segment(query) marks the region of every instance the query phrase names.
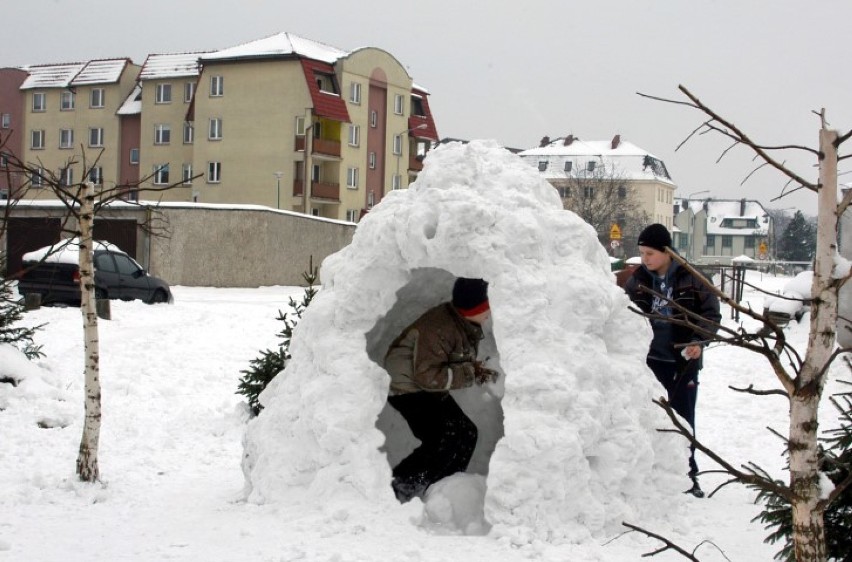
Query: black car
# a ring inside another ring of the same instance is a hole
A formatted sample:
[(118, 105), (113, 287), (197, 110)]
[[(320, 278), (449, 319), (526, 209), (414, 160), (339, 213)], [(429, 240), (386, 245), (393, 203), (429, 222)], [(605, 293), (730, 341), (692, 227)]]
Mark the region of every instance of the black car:
[[(116, 246), (108, 243), (96, 242), (94, 253), (95, 287), (96, 299), (142, 300), (147, 303), (159, 303), (174, 302), (169, 286), (165, 281), (147, 273), (138, 263)], [(40, 294), (43, 304), (61, 303), (80, 305), (78, 254), (79, 248), (72, 243), (57, 252), (50, 246), (24, 255), (22, 272), (18, 281), (18, 292), (24, 296), (35, 293)]]

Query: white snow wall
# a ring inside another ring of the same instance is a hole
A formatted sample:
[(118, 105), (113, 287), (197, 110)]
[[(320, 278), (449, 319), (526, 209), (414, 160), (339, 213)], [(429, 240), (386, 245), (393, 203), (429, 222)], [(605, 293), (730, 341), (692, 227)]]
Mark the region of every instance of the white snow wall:
[(619, 530), (621, 522), (657, 513), (685, 489), (686, 449), (683, 439), (655, 431), (669, 425), (662, 411), (650, 401), (664, 392), (644, 363), (651, 332), (644, 319), (628, 310), (629, 300), (613, 281), (608, 258), (590, 226), (563, 208), (555, 190), (519, 158), (490, 141), (450, 144), (431, 151), (416, 182), (407, 190), (392, 192), (360, 222), (351, 245), (324, 260), (321, 273), (323, 288), (304, 314), (291, 343), (292, 361), (261, 396), (265, 411), (250, 423), (246, 432), (244, 467), (249, 501), (333, 505), (338, 502), (380, 505), (385, 509), (400, 509), (390, 488), (390, 469), (376, 421), (386, 404), (389, 377), (379, 363), (391, 338), (431, 305), (448, 299), (453, 277), (481, 277), (488, 281), (492, 316), (490, 338), (500, 355), (494, 359), (505, 376), (502, 403), (505, 436), (498, 441), (487, 471), (486, 516), (494, 528), (535, 539), (580, 541)]

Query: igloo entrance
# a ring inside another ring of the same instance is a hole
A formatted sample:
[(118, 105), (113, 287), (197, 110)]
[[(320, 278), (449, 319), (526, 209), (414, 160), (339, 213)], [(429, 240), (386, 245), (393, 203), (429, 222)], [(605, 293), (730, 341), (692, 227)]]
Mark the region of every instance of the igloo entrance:
[[(499, 355), (493, 334), (491, 320), (483, 325), (484, 338), (479, 345), (479, 360), (484, 361), (488, 367), (501, 373), (497, 383), (451, 391), (450, 394), (468, 418), (476, 425), (478, 432), (476, 447), (466, 473), (487, 476), (490, 458), (498, 442), (503, 435), (503, 412), (501, 404), (504, 374), (500, 368)], [(367, 335), (367, 353), (371, 360), (381, 366), (388, 348), (396, 336), (427, 310), (451, 299), (452, 287), (456, 277), (446, 270), (435, 268), (421, 268), (412, 271), (410, 281), (398, 290), (396, 302), (386, 315), (378, 319), (374, 327)], [(387, 401), (376, 422), (376, 426), (386, 438), (380, 450), (385, 453), (391, 469), (412, 452), (419, 444), (405, 420)]]

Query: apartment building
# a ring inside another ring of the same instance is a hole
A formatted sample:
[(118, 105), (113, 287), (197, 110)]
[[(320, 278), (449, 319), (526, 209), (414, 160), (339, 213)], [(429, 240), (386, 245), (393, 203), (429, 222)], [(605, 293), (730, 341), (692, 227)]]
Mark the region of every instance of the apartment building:
[(772, 226), (772, 218), (759, 201), (744, 199), (697, 199), (677, 198), (673, 207), (675, 224), (673, 236), (673, 243), (678, 251), (696, 265), (715, 264), (730, 265), (733, 258), (743, 256), (758, 260), (774, 259), (769, 250), (775, 247), (771, 240)]
[(0, 73), (0, 201), (14, 196), (15, 192), (25, 180), (14, 168), (9, 166), (10, 157), (22, 157), (24, 144), (24, 99), (20, 92), (20, 87), (28, 76), (25, 70), (17, 68), (1, 68)]
[(120, 157), (119, 150), (120, 122), (116, 117), (116, 112), (134, 86), (139, 67), (126, 58), (75, 63), (40, 65), (27, 68), (28, 75), (20, 87), (24, 102), (24, 125), (25, 135), (22, 160), (41, 167), (41, 171), (30, 179), (33, 189), (27, 196), (36, 198), (53, 196), (46, 190), (40, 195), (37, 188), (43, 185), (44, 177), (57, 177), (62, 184), (69, 185), (83, 181), (93, 181), (97, 186), (119, 183)]
[(142, 198), (206, 203), (253, 204), (355, 222), (390, 191), (407, 187), (416, 177), (426, 153), (438, 136), (428, 103), (428, 90), (415, 84), (401, 63), (384, 50), (368, 47), (348, 52), (286, 32), (214, 52), (148, 55), (141, 68), (124, 59), (32, 66), (20, 87), (24, 112), (23, 161), (44, 163), (44, 174), (52, 173), (68, 184), (85, 181), (83, 161), (90, 165), (99, 154), (100, 158), (90, 178), (100, 185), (142, 183)]

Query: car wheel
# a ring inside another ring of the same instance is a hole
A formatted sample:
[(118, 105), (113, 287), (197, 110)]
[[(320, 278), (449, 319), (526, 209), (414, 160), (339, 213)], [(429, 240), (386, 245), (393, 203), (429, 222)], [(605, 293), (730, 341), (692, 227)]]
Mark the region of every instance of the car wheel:
[(152, 296), (148, 304), (164, 303), (168, 302), (168, 297), (165, 291), (161, 289), (157, 289)]

